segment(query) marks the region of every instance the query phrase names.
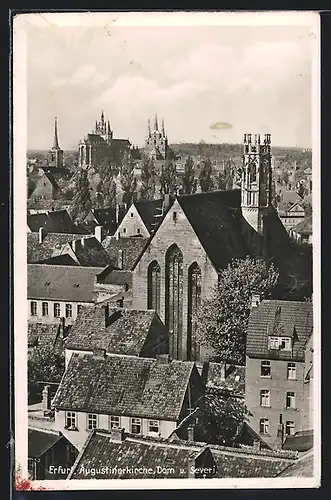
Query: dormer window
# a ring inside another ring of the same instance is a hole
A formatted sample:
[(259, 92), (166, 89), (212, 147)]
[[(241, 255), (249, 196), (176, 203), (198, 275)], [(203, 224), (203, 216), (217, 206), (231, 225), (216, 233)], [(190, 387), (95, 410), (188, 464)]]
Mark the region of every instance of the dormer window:
[(268, 349), (273, 349), (289, 351), (291, 350), (291, 338), (289, 337), (280, 337), (270, 336), (268, 339)]

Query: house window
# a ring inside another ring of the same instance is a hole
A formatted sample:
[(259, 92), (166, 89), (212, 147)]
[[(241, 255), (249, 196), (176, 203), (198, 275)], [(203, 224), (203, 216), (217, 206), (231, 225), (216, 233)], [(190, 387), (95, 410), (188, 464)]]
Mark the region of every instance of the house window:
[(295, 363), (288, 363), (287, 366), (287, 378), (290, 379), (296, 379), (296, 367)]
[(293, 392), (287, 392), (286, 395), (286, 408), (295, 408), (295, 393)]
[(140, 234), (140, 228), (137, 228), (137, 234)]
[(133, 218), (133, 213), (130, 214), (131, 218)]
[(131, 418), (131, 433), (134, 434), (141, 434), (141, 419), (139, 418)]
[(81, 305), (83, 304), (78, 304), (77, 307), (77, 313), (78, 315), (81, 310), (83, 306)]
[(261, 377), (270, 377), (271, 375), (271, 366), (270, 361), (262, 361), (261, 364)]
[(269, 337), (268, 340), (268, 345), (269, 349), (278, 349), (279, 347), (279, 337)]
[(179, 359), (182, 338), (183, 304), (183, 254), (177, 245), (173, 245), (167, 250), (165, 262), (166, 260), (165, 293), (166, 303), (165, 320), (168, 331), (172, 333), (172, 355), (175, 359)]
[(264, 418), (262, 419), (260, 419), (260, 434), (269, 434), (269, 420)]
[(294, 435), (295, 431), (295, 425), (293, 421), (286, 421), (285, 428), (285, 433), (287, 436), (291, 436)]
[(173, 213), (173, 220), (176, 221), (177, 219), (177, 213), (175, 210)]
[(96, 429), (98, 424), (98, 416), (97, 414), (93, 414), (89, 413), (87, 416), (87, 429), (90, 430)]
[(260, 406), (266, 407), (270, 407), (270, 391), (268, 390), (261, 390), (260, 393)]
[(157, 420), (149, 420), (148, 423), (148, 432), (152, 434), (158, 434), (159, 432), (159, 421)]
[(126, 228), (123, 228), (123, 233), (126, 233)]
[(111, 429), (116, 429), (120, 428), (121, 424), (121, 420), (119, 416), (110, 416), (109, 422), (110, 428)]
[(72, 429), (76, 428), (76, 421), (77, 419), (76, 412), (73, 412), (69, 411), (67, 412), (66, 413), (66, 426), (64, 426), (68, 429)]
[(66, 318), (71, 318), (72, 316), (72, 305), (70, 304), (66, 304), (65, 308), (65, 312)]
[(291, 339), (286, 337), (280, 339), (280, 344), (279, 348), (282, 350), (291, 350)]
[(48, 316), (49, 313), (48, 302), (42, 302), (42, 315), (44, 316)]
[(160, 296), (161, 274), (161, 270), (159, 265), (157, 261), (153, 261), (148, 268), (148, 306), (147, 304), (148, 309), (154, 309), (159, 315), (160, 311)]
[(37, 302), (35, 301), (31, 301), (30, 304), (30, 312), (31, 316), (36, 316), (37, 314)]
[(197, 263), (193, 263), (190, 267), (188, 273), (188, 336), (187, 349), (188, 359), (199, 360), (199, 355), (195, 336), (196, 328), (196, 323), (194, 320), (195, 315), (201, 303), (201, 271)]
[(54, 317), (60, 317), (61, 313), (60, 303), (54, 303)]

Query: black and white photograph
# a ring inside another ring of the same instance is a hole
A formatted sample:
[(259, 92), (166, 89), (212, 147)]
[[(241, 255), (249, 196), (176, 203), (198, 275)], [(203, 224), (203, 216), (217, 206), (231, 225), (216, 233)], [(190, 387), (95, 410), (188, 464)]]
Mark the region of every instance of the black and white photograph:
[(320, 376), (320, 221), (319, 14), (311, 12), (73, 12), (20, 14), (13, 19), (14, 213), (14, 275), (15, 473), (17, 490), (256, 488), (318, 488), (320, 484), (321, 427)]

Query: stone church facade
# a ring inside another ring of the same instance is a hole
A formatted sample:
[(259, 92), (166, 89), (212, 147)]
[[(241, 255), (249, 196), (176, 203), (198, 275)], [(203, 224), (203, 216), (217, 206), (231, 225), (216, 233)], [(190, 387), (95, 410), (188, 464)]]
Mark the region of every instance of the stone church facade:
[[(251, 133), (244, 137), (244, 148), (241, 190), (219, 191), (182, 196), (178, 196), (168, 210), (162, 222), (150, 239), (133, 269), (133, 308), (148, 308), (156, 310), (168, 329), (170, 336), (170, 353), (174, 359), (203, 361), (209, 359), (211, 351), (198, 344), (195, 333), (194, 314), (203, 299), (211, 296), (213, 289), (218, 283), (220, 271), (226, 267), (233, 258), (243, 258), (247, 256), (262, 256), (275, 262), (280, 267), (286, 255), (290, 255), (291, 249), (288, 236), (271, 203), (270, 189), (272, 177), (271, 164), (270, 135), (266, 134), (262, 145), (260, 136), (256, 136), (253, 143)], [(285, 268), (282, 271), (285, 277), (289, 269)]]
[(162, 119), (161, 129), (159, 130), (158, 120), (157, 115), (155, 115), (153, 131), (151, 128), (150, 120), (148, 120), (148, 130), (146, 138), (145, 137), (144, 155), (153, 160), (164, 160), (169, 159), (170, 155), (170, 149), (168, 145), (168, 140), (164, 125), (164, 120)]

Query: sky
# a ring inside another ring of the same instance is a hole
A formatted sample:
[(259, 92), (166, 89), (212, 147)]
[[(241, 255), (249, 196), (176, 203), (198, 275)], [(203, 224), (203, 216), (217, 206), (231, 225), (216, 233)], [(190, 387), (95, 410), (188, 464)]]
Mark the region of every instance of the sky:
[(102, 110), (110, 121), (115, 138), (129, 138), (134, 145), (142, 146), (147, 132), (147, 120), (157, 113), (160, 121), (163, 116), (169, 143), (185, 142), (240, 143), (244, 133), (271, 133), (273, 145), (311, 148), (312, 44), (311, 26), (118, 26), (114, 23), (96, 26), (61, 26), (45, 21), (27, 30), (27, 132), (29, 149), (48, 149), (52, 146), (54, 116), (58, 117), (60, 146), (64, 149), (77, 149), (79, 140), (92, 130)]

